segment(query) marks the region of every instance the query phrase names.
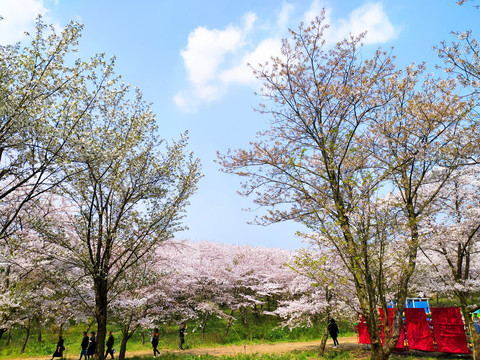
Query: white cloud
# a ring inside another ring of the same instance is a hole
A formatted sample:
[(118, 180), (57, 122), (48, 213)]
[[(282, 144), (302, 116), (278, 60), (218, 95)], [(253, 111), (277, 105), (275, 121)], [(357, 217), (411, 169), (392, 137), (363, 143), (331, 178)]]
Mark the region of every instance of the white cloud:
[(247, 65), (250, 64), (255, 70), (260, 64), (262, 65), (272, 57), (281, 56), (281, 38), (269, 38), (262, 41), (253, 52), (246, 54), (240, 63), (234, 67), (221, 72), (219, 76), (223, 83), (228, 84), (256, 84), (257, 80), (253, 74), (252, 69)]
[(231, 25), (223, 30), (200, 27), (191, 32), (188, 38), (187, 48), (181, 51), (181, 55), (188, 73), (188, 78), (192, 85), (191, 89), (181, 91), (175, 95), (174, 100), (178, 106), (188, 111), (194, 111), (198, 103), (202, 101), (209, 102), (215, 100), (225, 91), (225, 87), (221, 82), (219, 75), (221, 65), (225, 63), (227, 57), (229, 58), (238, 56), (237, 52), (245, 46), (245, 39), (256, 23), (258, 17), (253, 13), (247, 13), (243, 18), (243, 26), (241, 27)]
[(353, 11), (347, 20), (343, 19), (337, 24), (332, 24), (327, 34), (332, 42), (340, 41), (351, 34), (356, 36), (366, 31), (366, 36), (363, 42), (366, 44), (377, 44), (386, 42), (396, 38), (398, 34), (397, 30), (393, 26), (383, 8), (383, 4), (379, 2), (375, 3), (368, 3)]
[[(222, 30), (199, 27), (189, 34), (187, 47), (181, 52), (190, 82), (189, 88), (179, 91), (173, 99), (178, 107), (187, 111), (195, 111), (200, 104), (207, 103), (217, 100), (227, 92), (229, 86), (239, 85), (259, 85), (247, 64), (251, 64), (255, 68), (268, 61), (271, 57), (280, 56), (281, 39), (288, 36), (287, 31), (288, 27), (297, 27), (293, 15), (295, 7), (291, 4), (284, 1), (277, 12), (271, 11), (277, 15), (274, 27), (268, 27), (269, 19), (260, 25), (256, 14), (250, 12), (245, 15), (241, 26), (231, 25)], [(380, 2), (375, 3), (368, 3), (352, 11), (347, 19), (332, 20), (333, 11), (327, 8), (325, 12), (326, 22), (331, 25), (325, 35), (329, 43), (340, 41), (351, 33), (357, 35), (367, 30), (366, 44), (381, 43), (394, 39), (397, 35), (397, 31), (391, 23)], [(321, 15), (322, 6), (319, 0), (314, 0), (303, 14), (303, 22), (308, 25), (316, 17)]]
[(280, 28), (284, 28), (289, 26), (289, 24), (290, 20), (295, 8), (293, 4), (288, 3), (284, 1), (280, 10), (277, 17), (277, 26)]
[(39, 14), (44, 15), (47, 13), (47, 9), (44, 7), (43, 0), (0, 0), (0, 14), (3, 18), (0, 22), (0, 45), (13, 44), (23, 39), (25, 31), (33, 32), (35, 25), (35, 20)]

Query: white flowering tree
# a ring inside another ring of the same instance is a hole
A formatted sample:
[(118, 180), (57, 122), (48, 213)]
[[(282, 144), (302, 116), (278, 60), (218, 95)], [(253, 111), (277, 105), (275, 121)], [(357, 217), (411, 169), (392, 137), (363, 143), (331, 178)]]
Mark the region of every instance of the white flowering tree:
[(458, 172), (455, 176), (442, 191), (436, 205), (436, 211), (428, 218), (424, 227), (426, 241), (421, 245), (430, 273), (428, 277), (433, 281), (424, 281), (427, 291), (450, 294), (460, 306), (464, 317), (465, 324), (469, 329), (474, 342), (474, 351), (476, 356), (480, 355), (480, 338), (473, 327), (472, 319), (468, 314), (479, 306), (478, 299), (475, 295), (480, 292), (480, 189), (479, 166), (473, 166)]
[[(12, 195), (17, 182), (21, 181), (25, 197), (15, 202), (19, 206), (2, 206), (2, 229), (13, 229), (10, 225), (28, 223), (41, 247), (33, 247), (41, 260), (47, 250), (57, 261), (76, 271), (66, 272), (63, 281), (76, 290), (83, 304), (91, 308), (98, 327), (97, 358), (103, 359), (110, 291), (126, 272), (160, 243), (172, 237), (175, 232), (182, 229), (180, 221), (189, 198), (195, 191), (199, 173), (199, 162), (187, 150), (187, 134), (182, 134), (179, 140), (167, 142), (159, 139), (155, 116), (137, 89), (134, 93), (113, 74), (113, 63), (106, 64), (100, 56), (85, 64), (79, 61), (71, 68), (64, 68), (64, 57), (68, 57), (79, 36), (80, 26), (72, 25), (66, 29), (62, 38), (52, 35), (45, 40), (41, 23), (31, 49), (13, 65), (3, 67), (2, 71), (19, 71), (22, 77), (15, 81), (15, 74), (10, 74), (12, 87), (8, 83), (2, 89), (2, 94), (15, 89), (22, 79), (34, 79), (16, 92), (2, 100), (9, 101), (19, 95), (19, 102), (25, 101), (24, 107), (18, 114), (14, 108), (3, 116), (3, 120), (13, 117), (9, 124), (25, 119), (20, 133), (41, 134), (52, 147), (46, 149), (39, 141), (24, 141), (17, 136), (15, 143), (26, 147), (13, 149), (9, 160), (2, 159), (2, 166), (12, 164), (0, 174), (13, 178), (2, 178), (6, 195)], [(40, 212), (26, 211), (24, 217), (15, 221), (26, 204), (43, 208), (47, 202), (58, 210), (54, 212), (44, 211), (43, 216), (37, 216)], [(5, 245), (13, 246), (14, 230), (2, 237)], [(52, 90), (70, 82), (76, 85), (58, 93)], [(13, 155), (18, 156), (19, 161), (32, 158), (27, 164), (13, 162)], [(48, 159), (48, 165), (40, 163), (41, 170), (37, 171), (38, 161)], [(54, 128), (56, 132), (40, 127), (44, 123)], [(36, 102), (28, 103), (31, 91)], [(57, 198), (49, 199), (50, 193), (57, 193)], [(22, 62), (31, 67), (23, 71)], [(44, 74), (46, 81), (34, 77)], [(15, 53), (17, 48), (3, 49)], [(8, 150), (1, 152), (8, 159)], [(90, 291), (79, 291), (84, 286)], [(35, 196), (36, 202), (29, 201)], [(52, 70), (48, 65), (53, 62)], [(69, 141), (64, 140), (66, 133)]]
[[(388, 359), (400, 336), (401, 317), (410, 279), (415, 268), (418, 245), (418, 222), (426, 213), (454, 167), (460, 165), (456, 153), (461, 142), (457, 135), (471, 109), (470, 104), (462, 101), (453, 81), (423, 78), (423, 66), (408, 68), (402, 72), (396, 68), (390, 55), (379, 51), (367, 58), (360, 59), (362, 37), (351, 37), (327, 49), (323, 35), (326, 26), (322, 18), (291, 32), (291, 39), (283, 40), (282, 55), (254, 71), (256, 76), (265, 83), (261, 95), (265, 101), (258, 110), (273, 117), (270, 128), (259, 134), (257, 141), (251, 143), (250, 148), (219, 155), (225, 171), (247, 177), (241, 193), (255, 196), (254, 202), (269, 209), (263, 219), (264, 223), (292, 220), (301, 222), (328, 242), (328, 246), (335, 249), (351, 275), (361, 310), (366, 319), (372, 345), (372, 360)], [(393, 290), (400, 306), (392, 324), (392, 337), (382, 345), (377, 317), (378, 306), (384, 307)], [(385, 281), (391, 273), (381, 262), (399, 240), (403, 246), (397, 248), (397, 271), (388, 289)], [(392, 189), (400, 201), (383, 210), (377, 201), (386, 192), (382, 186)], [(418, 193), (425, 185), (434, 183), (435, 187), (428, 196), (420, 198)], [(398, 230), (403, 236), (398, 240), (394, 235)]]
[[(70, 141), (77, 135), (77, 130), (94, 103), (97, 92), (102, 88), (105, 77), (97, 70), (108, 66), (102, 55), (97, 55), (87, 61), (78, 60), (72, 63), (66, 60), (75, 53), (82, 26), (77, 23), (68, 24), (60, 34), (55, 34), (54, 27), (47, 27), (39, 17), (35, 33), (31, 35), (31, 44), (24, 47), (19, 44), (0, 47), (0, 203), (0, 238), (3, 242), (15, 230), (15, 219), (23, 207), (30, 201), (44, 192), (54, 188), (68, 176), (60, 165), (69, 161), (68, 154), (71, 149)], [(24, 197), (17, 199), (15, 207), (11, 206), (5, 207), (9, 196), (16, 192)]]
[[(332, 249), (324, 248), (317, 249), (313, 248), (298, 250), (288, 264), (291, 279), (285, 284), (286, 297), (279, 302), (279, 306), (273, 313), (279, 315), (283, 320), (283, 325), (292, 328), (302, 326), (314, 326), (318, 329), (319, 325), (323, 327), (323, 335), (319, 353), (323, 354), (328, 336), (327, 326), (330, 318), (348, 318), (348, 314), (355, 313), (354, 309), (358, 309), (358, 303), (352, 300), (355, 296), (354, 287), (347, 270), (338, 256)], [(314, 242), (315, 247), (320, 243), (314, 239), (318, 236), (313, 234), (308, 237), (310, 242)]]

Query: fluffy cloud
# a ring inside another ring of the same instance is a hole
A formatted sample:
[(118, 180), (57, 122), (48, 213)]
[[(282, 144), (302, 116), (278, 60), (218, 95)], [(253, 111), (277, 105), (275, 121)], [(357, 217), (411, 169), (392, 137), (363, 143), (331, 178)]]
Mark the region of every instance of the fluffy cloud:
[(40, 14), (44, 16), (47, 12), (42, 0), (0, 0), (0, 15), (4, 18), (0, 22), (0, 45), (13, 44), (21, 40), (24, 36), (25, 31), (33, 32), (36, 17)]
[(378, 44), (385, 43), (397, 37), (398, 32), (391, 23), (383, 8), (383, 4), (379, 2), (377, 3), (368, 3), (353, 11), (347, 20), (343, 19), (336, 24), (331, 22), (330, 21), (331, 26), (327, 34), (328, 38), (333, 42), (340, 41), (351, 34), (356, 36), (366, 31), (366, 36), (364, 40), (364, 44)]
[(226, 88), (219, 84), (219, 70), (226, 61), (226, 57), (236, 55), (237, 51), (245, 46), (245, 39), (257, 20), (256, 15), (252, 13), (247, 13), (243, 19), (243, 26), (240, 27), (231, 25), (224, 30), (212, 29), (205, 27), (199, 27), (189, 34), (187, 47), (181, 53), (188, 75), (192, 88), (189, 90), (182, 91), (176, 94), (174, 100), (178, 106), (186, 110), (194, 110), (197, 104), (203, 101), (209, 102), (218, 98)]
[[(271, 12), (277, 15), (273, 26), (269, 26), (269, 20), (260, 25), (256, 14), (250, 13), (245, 15), (241, 26), (229, 25), (223, 30), (200, 27), (190, 33), (186, 47), (181, 53), (188, 76), (190, 88), (179, 91), (175, 96), (174, 100), (177, 106), (186, 111), (195, 111), (200, 104), (217, 100), (228, 91), (229, 86), (238, 85), (254, 85), (258, 84), (247, 64), (255, 67), (266, 62), (273, 56), (280, 56), (281, 38), (287, 36), (287, 28), (296, 26), (293, 14), (296, 7), (289, 3), (283, 2), (282, 6), (276, 11)], [(332, 20), (332, 9), (326, 9), (326, 21), (331, 25), (325, 35), (328, 42), (333, 43), (343, 39), (351, 34), (356, 35), (368, 31), (364, 44), (384, 43), (397, 37), (397, 32), (384, 10), (382, 3), (377, 3), (368, 3), (352, 11), (347, 19)], [(308, 24), (322, 13), (322, 6), (319, 0), (314, 0), (303, 14), (301, 20)]]

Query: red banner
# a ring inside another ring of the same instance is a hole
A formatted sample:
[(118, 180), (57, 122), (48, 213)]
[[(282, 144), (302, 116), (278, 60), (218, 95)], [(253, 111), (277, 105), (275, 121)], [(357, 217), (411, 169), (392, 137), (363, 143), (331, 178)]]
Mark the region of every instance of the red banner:
[(467, 346), (466, 334), (459, 307), (452, 307), (450, 308), (431, 308), (432, 316), (432, 322), (434, 335), (437, 345), (437, 352), (454, 353), (469, 353)]
[[(401, 351), (405, 350), (405, 341), (404, 343), (405, 337), (403, 323), (401, 325), (399, 339), (395, 347), (396, 350), (401, 350)], [(383, 309), (379, 307), (379, 310), (381, 318), (382, 327), (381, 328), (381, 333), (382, 345), (383, 347), (385, 337), (384, 330), (385, 322)], [(394, 314), (396, 311), (396, 309), (390, 308), (387, 309), (388, 313), (388, 320), (390, 327), (390, 337), (392, 331), (391, 326), (393, 322)]]
[(359, 343), (362, 344), (371, 344), (371, 342), (370, 337), (368, 332), (365, 318), (363, 315), (359, 315), (359, 319), (358, 321), (357, 328), (359, 339)]
[(432, 335), (428, 321), (425, 312), (423, 308), (405, 308), (404, 311), (406, 323), (406, 336), (408, 343), (408, 349), (435, 352)]

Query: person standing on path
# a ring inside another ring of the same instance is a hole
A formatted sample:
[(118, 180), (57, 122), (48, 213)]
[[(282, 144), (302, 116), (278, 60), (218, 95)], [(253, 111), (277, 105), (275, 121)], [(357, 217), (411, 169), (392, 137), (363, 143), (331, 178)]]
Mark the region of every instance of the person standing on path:
[(337, 338), (338, 336), (338, 327), (334, 319), (332, 318), (329, 323), (328, 326), (328, 331), (330, 335), (333, 340), (333, 348), (337, 348), (339, 345)]
[(110, 354), (112, 359), (114, 358), (114, 353), (113, 348), (114, 342), (114, 338), (111, 331), (109, 331), (109, 335), (108, 339), (106, 343), (107, 349), (105, 355), (105, 359), (109, 353)]
[(95, 354), (96, 346), (96, 342), (95, 333), (93, 330), (91, 333), (91, 338), (90, 336), (89, 343), (87, 353), (89, 359), (91, 356), (92, 360)]
[(63, 351), (65, 350), (63, 337), (60, 334), (59, 336), (59, 340), (58, 340), (56, 349), (53, 355), (51, 360), (56, 357), (63, 357)]
[(83, 355), (85, 358), (85, 360), (87, 360), (88, 348), (89, 343), (89, 339), (86, 331), (84, 331), (83, 334), (83, 338), (81, 344), (81, 351), (79, 360), (81, 360)]
[(159, 329), (157, 328), (155, 328), (151, 338), (151, 341), (153, 349), (153, 357), (155, 357), (157, 353), (158, 353), (159, 356), (161, 354), (160, 351), (157, 350), (157, 348), (159, 341)]
[(187, 333), (186, 332), (187, 327), (188, 327), (185, 322), (182, 322), (179, 328), (179, 348), (180, 350), (184, 350), (183, 347), (184, 341), (184, 337)]

